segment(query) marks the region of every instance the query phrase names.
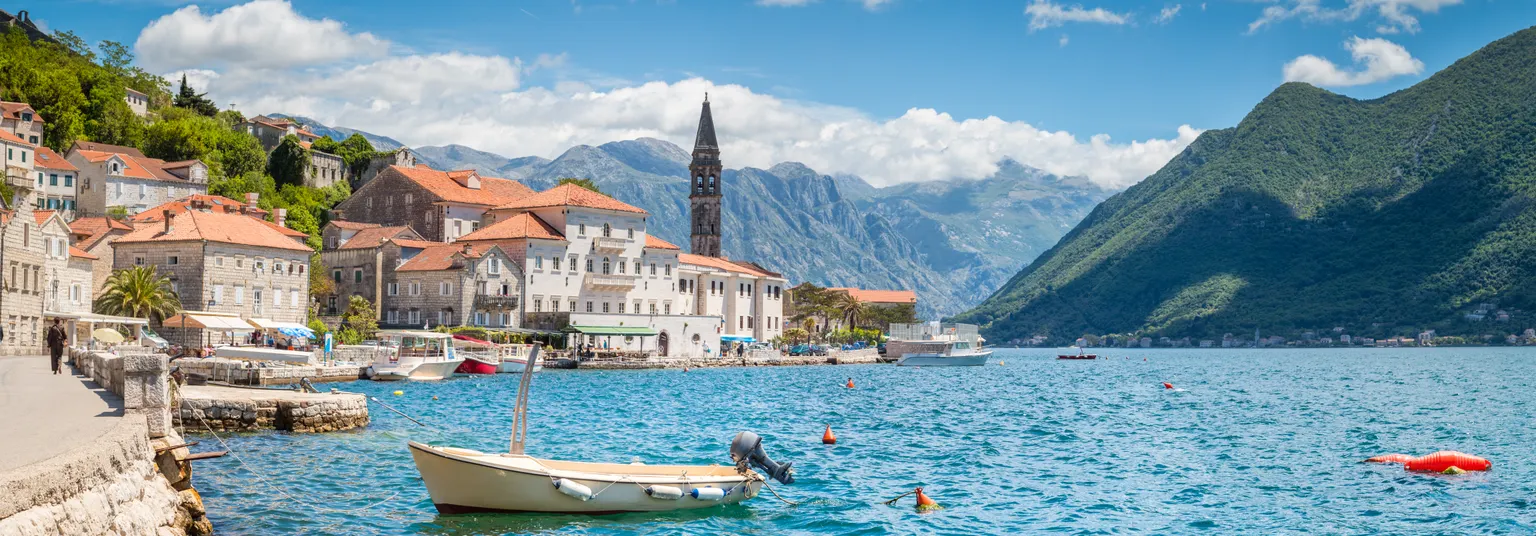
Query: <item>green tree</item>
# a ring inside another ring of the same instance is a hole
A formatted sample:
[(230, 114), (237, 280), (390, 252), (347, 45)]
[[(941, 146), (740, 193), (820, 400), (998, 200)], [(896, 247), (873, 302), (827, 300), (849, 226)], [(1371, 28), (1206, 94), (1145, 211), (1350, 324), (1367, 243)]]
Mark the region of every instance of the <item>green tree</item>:
[(261, 171), (266, 166), (266, 156), (255, 136), (228, 127), (223, 120), (204, 116), (178, 108), (165, 111), (159, 120), (147, 128), (141, 147), (146, 155), (170, 161), (199, 159), (209, 166), (212, 180), (242, 176), (248, 173)]
[(178, 92), (173, 101), (173, 106), (190, 110), (205, 116), (212, 117), (219, 111), (217, 105), (211, 100), (205, 97), (205, 93), (198, 93), (189, 86), (185, 73), (183, 74)]
[(179, 298), (172, 288), (170, 279), (159, 274), (154, 266), (137, 266), (113, 272), (106, 280), (101, 294), (94, 304), (95, 312), (102, 314), (161, 320), (172, 315), (181, 310)]
[(289, 135), (284, 137), (277, 147), (270, 154), (267, 165), (267, 171), (279, 185), (303, 185), (305, 177), (311, 166), (311, 155), (308, 149), (302, 146), (296, 135)]
[(589, 178), (559, 178), (556, 185), (571, 184), (599, 193), (602, 193), (595, 183)]
[(377, 314), (373, 304), (362, 296), (352, 295), (349, 300), (347, 308), (342, 317), (343, 329), (337, 334), (343, 344), (357, 344), (374, 337), (378, 331)]

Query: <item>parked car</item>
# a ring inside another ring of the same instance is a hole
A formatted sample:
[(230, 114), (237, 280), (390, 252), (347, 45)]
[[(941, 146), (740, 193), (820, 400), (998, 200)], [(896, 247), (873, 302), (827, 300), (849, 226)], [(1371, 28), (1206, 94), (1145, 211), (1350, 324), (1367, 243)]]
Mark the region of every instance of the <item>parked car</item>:
[(810, 345), (800, 344), (802, 345), (796, 345), (790, 348), (789, 353), (790, 356), (799, 356), (808, 355), (811, 347)]

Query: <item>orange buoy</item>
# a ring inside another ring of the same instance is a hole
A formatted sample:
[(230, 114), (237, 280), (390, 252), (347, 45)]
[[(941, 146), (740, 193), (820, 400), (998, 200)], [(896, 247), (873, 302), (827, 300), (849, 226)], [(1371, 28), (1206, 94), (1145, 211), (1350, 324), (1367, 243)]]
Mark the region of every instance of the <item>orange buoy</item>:
[(1161, 385), (1163, 385), (1165, 389), (1171, 389), (1175, 388), (1169, 383), (1165, 382)]
[(1405, 469), (1411, 471), (1444, 472), (1449, 468), (1454, 467), (1467, 471), (1485, 471), (1491, 469), (1491, 462), (1487, 459), (1472, 455), (1455, 451), (1439, 451), (1423, 456), (1407, 460), (1404, 464)]
[(847, 379), (846, 388), (851, 389), (855, 389), (855, 384), (851, 377)]
[(936, 502), (930, 498), (923, 492), (923, 488), (919, 487), (915, 489), (916, 499), (916, 508), (921, 511), (922, 510), (936, 509), (941, 508)]
[(1409, 455), (1393, 453), (1393, 454), (1381, 455), (1365, 459), (1364, 462), (1371, 463), (1392, 463), (1403, 464), (1415, 458)]
[(837, 439), (830, 427), (828, 424), (823, 435), (822, 442), (825, 444), (831, 445), (836, 443)]

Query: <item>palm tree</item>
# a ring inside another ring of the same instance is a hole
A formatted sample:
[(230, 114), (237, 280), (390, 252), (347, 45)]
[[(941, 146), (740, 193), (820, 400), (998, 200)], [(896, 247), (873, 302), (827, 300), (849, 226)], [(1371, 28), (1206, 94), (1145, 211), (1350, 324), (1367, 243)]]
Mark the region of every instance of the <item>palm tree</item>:
[(845, 321), (847, 329), (851, 330), (855, 328), (857, 319), (866, 312), (865, 305), (859, 300), (851, 295), (851, 293), (844, 292), (838, 295), (832, 305), (833, 308), (840, 313), (841, 320)]
[(96, 301), (94, 307), (97, 313), (138, 318), (152, 318), (161, 320), (176, 313), (181, 310), (181, 305), (168, 277), (162, 276), (152, 266), (137, 266), (116, 271), (105, 281), (101, 296)]

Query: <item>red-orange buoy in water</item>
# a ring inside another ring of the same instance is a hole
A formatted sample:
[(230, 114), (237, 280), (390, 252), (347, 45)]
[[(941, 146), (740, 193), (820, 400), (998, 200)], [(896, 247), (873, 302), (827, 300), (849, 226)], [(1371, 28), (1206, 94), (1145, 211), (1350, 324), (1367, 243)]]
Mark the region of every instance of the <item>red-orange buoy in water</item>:
[(1165, 382), (1161, 385), (1163, 385), (1165, 389), (1171, 389), (1175, 388), (1169, 383)]
[(915, 488), (916, 500), (916, 508), (920, 511), (936, 509), (942, 508), (937, 503), (926, 495), (921, 487)]
[(822, 440), (823, 443), (828, 445), (835, 444), (837, 440), (833, 432), (830, 428), (830, 425), (827, 425)]
[(846, 388), (851, 389), (855, 389), (855, 384), (851, 377), (847, 379)]
[(1381, 455), (1365, 459), (1364, 462), (1371, 463), (1392, 463), (1403, 464), (1415, 458), (1413, 456), (1395, 453), (1393, 454)]
[(1485, 471), (1490, 469), (1492, 463), (1488, 460), (1477, 456), (1455, 451), (1439, 451), (1434, 453), (1408, 460), (1404, 464), (1405, 469), (1412, 471), (1443, 472), (1452, 467), (1456, 467), (1466, 471)]

